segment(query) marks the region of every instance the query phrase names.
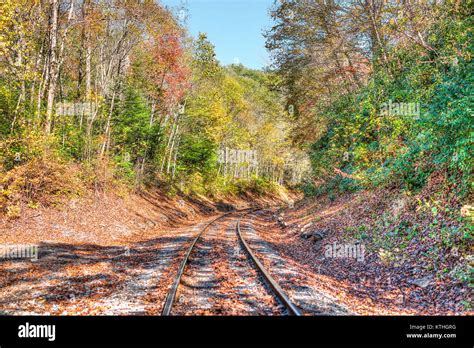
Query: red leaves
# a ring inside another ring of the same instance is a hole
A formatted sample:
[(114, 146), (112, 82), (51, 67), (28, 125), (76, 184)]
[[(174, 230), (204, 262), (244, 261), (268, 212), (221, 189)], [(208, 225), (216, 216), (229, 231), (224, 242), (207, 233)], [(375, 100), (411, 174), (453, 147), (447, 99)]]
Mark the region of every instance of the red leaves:
[(156, 87), (160, 92), (164, 103), (167, 105), (173, 105), (180, 101), (184, 96), (190, 85), (189, 78), (191, 73), (186, 61), (185, 52), (181, 36), (178, 32), (171, 30), (172, 31), (161, 33), (148, 42), (147, 47), (152, 53), (153, 59), (153, 63), (151, 74), (151, 78)]

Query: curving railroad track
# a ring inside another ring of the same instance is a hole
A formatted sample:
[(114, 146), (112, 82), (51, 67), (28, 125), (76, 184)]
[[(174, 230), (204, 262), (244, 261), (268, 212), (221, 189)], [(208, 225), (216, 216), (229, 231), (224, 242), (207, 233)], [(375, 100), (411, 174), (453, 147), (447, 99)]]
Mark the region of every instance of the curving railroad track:
[[(162, 316), (196, 314), (192, 311), (200, 307), (208, 309), (207, 314), (237, 314), (302, 315), (297, 306), (293, 304), (283, 290), (258, 259), (242, 235), (240, 226), (242, 220), (251, 214), (263, 209), (261, 208), (251, 208), (233, 211), (221, 215), (210, 222), (197, 234), (187, 251), (181, 263), (173, 283), (168, 292), (162, 312)], [(240, 308), (240, 312), (226, 312), (225, 303), (232, 303), (232, 307)], [(220, 274), (232, 273), (231, 280)], [(215, 304), (224, 303), (219, 306)]]

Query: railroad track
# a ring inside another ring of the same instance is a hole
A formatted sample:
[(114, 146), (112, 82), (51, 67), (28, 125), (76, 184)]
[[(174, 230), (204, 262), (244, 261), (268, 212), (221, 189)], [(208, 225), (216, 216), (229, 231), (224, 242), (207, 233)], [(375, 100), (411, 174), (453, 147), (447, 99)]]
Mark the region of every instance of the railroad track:
[(241, 220), (249, 214), (263, 209), (255, 209), (242, 215), (237, 222), (236, 228), (239, 238), (247, 253), (252, 261), (256, 266), (264, 279), (267, 285), (285, 307), (290, 315), (297, 316), (301, 316), (302, 314), (295, 304), (293, 304), (285, 293), (279, 285), (269, 273), (255, 255), (243, 237), (240, 226)]
[(213, 225), (217, 222), (233, 214), (241, 213), (241, 214), (237, 221), (235, 228), (235, 231), (246, 254), (265, 283), (267, 289), (278, 301), (285, 309), (288, 315), (293, 315), (298, 316), (302, 315), (300, 311), (290, 300), (275, 280), (271, 276), (260, 261), (257, 258), (245, 240), (241, 232), (241, 221), (247, 216), (252, 213), (262, 210), (262, 208), (251, 208), (247, 209), (232, 211), (221, 215), (210, 222), (199, 232), (189, 247), (179, 268), (175, 279), (167, 295), (162, 312), (162, 316), (169, 316), (170, 315), (176, 300), (178, 290), (182, 282), (182, 277), (189, 263), (190, 257), (196, 245), (200, 240), (205, 232)]

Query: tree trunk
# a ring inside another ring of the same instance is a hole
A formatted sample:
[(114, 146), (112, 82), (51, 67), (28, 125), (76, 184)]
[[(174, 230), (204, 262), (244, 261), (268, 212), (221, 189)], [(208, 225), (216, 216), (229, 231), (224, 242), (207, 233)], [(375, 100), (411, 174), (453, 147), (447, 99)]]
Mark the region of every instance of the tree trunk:
[[(50, 46), (50, 77), (47, 101), (47, 107), (45, 127), (45, 133), (50, 135), (51, 131), (54, 107), (54, 102), (55, 96), (59, 75), (59, 70), (63, 55), (67, 30), (65, 29), (61, 38), (61, 45), (58, 53), (58, 32), (59, 10), (59, 4), (58, 0), (51, 0), (52, 11), (50, 33), (51, 37)], [(74, 8), (74, 2), (72, 0), (69, 11), (67, 21), (69, 23), (72, 17)]]
[(58, 22), (58, 18), (59, 6), (58, 0), (50, 0), (51, 10), (50, 40), (49, 59), (49, 74), (50, 78), (49, 82), (47, 98), (47, 106), (45, 128), (45, 133), (50, 135), (51, 131), (51, 126), (52, 124), (54, 100), (57, 83), (58, 60), (57, 53)]

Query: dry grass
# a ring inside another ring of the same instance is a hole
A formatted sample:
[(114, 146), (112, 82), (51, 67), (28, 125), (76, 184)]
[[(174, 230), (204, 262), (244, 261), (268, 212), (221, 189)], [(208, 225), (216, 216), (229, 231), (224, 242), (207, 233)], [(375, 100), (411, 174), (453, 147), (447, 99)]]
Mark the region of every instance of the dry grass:
[(24, 207), (35, 208), (39, 206), (46, 207), (60, 203), (62, 197), (80, 196), (84, 190), (84, 185), (81, 180), (80, 169), (77, 165), (63, 163), (42, 158), (36, 158), (5, 173), (0, 179), (0, 214), (4, 214), (11, 219), (20, 217)]

